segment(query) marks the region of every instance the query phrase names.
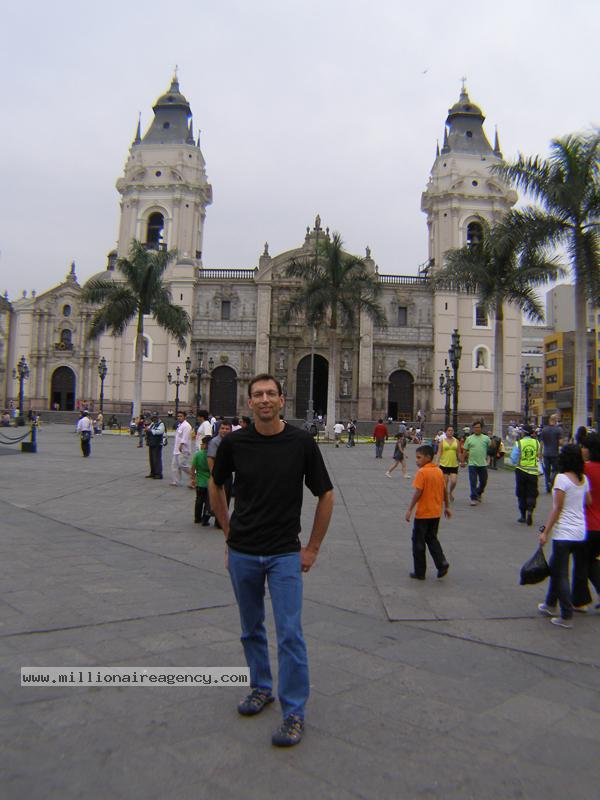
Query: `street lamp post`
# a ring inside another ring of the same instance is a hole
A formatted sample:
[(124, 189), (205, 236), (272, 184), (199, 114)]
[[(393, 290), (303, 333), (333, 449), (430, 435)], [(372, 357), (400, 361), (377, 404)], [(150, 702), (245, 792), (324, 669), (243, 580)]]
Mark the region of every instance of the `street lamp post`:
[(100, 378), (101, 383), (100, 396), (100, 412), (103, 413), (104, 391), (104, 382), (107, 376), (108, 368), (106, 360), (104, 356), (102, 356), (98, 364), (98, 374)]
[(522, 390), (524, 393), (524, 418), (525, 424), (529, 424), (529, 416), (530, 394), (531, 387), (536, 383), (536, 380), (532, 366), (528, 364), (521, 370), (520, 379)]
[(450, 425), (450, 400), (454, 387), (454, 379), (450, 373), (450, 368), (446, 365), (444, 372), (440, 373), (439, 382), (440, 393), (445, 394), (445, 429)]
[(175, 385), (176, 389), (175, 406), (175, 415), (176, 419), (179, 409), (179, 386), (187, 384), (190, 376), (188, 371), (191, 366), (191, 362), (188, 356), (185, 363), (186, 371), (181, 378), (181, 369), (178, 365), (175, 370), (176, 376), (174, 380), (171, 372), (168, 373), (167, 378), (169, 384)]
[(198, 349), (197, 354), (198, 365), (193, 371), (188, 368), (188, 372), (193, 376), (196, 377), (197, 382), (196, 395), (196, 415), (199, 413), (202, 400), (201, 387), (202, 378), (211, 374), (214, 367), (214, 360), (211, 355), (208, 360), (208, 369), (204, 366), (203, 351)]
[(24, 381), (29, 378), (30, 370), (24, 355), (23, 354), (17, 365), (13, 370), (13, 378), (19, 380), (19, 424), (23, 424), (24, 408)]
[(458, 429), (458, 398), (459, 392), (458, 371), (462, 352), (462, 348), (460, 344), (460, 336), (458, 330), (454, 329), (451, 339), (451, 346), (448, 352), (450, 363), (453, 369), (453, 426), (456, 432)]

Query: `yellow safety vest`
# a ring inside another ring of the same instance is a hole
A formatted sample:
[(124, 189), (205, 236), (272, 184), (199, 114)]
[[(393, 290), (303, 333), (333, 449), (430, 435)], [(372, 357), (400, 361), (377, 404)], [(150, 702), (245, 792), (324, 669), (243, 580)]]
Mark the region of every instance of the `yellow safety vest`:
[(516, 468), (533, 475), (538, 475), (538, 459), (540, 448), (539, 442), (531, 437), (527, 436), (518, 441), (519, 453), (519, 459)]

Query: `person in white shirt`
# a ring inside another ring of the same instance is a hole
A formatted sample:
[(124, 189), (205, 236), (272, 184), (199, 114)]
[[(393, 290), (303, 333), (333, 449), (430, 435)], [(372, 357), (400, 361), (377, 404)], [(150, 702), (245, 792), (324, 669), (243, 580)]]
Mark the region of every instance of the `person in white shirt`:
[[(569, 582), (569, 561), (572, 553), (574, 560), (575, 581), (579, 579), (587, 570), (585, 542), (586, 532), (584, 505), (591, 506), (592, 500), (588, 479), (584, 473), (584, 465), (581, 450), (578, 445), (573, 444), (562, 447), (558, 460), (558, 473), (553, 484), (553, 507), (545, 526), (540, 529), (539, 544), (544, 545), (552, 533), (552, 555), (550, 561), (550, 583), (545, 602), (538, 604), (538, 612), (551, 617), (551, 623), (564, 628), (572, 628), (573, 607)], [(556, 615), (557, 600), (560, 606), (560, 616)]]
[(187, 421), (186, 416), (186, 412), (181, 411), (177, 413), (178, 426), (176, 430), (173, 454), (172, 458), (171, 471), (172, 478), (171, 485), (177, 486), (182, 478), (182, 473), (189, 476), (189, 466), (192, 448), (192, 427)]
[(337, 422), (334, 426), (334, 431), (335, 447), (338, 449), (341, 438), (341, 434), (345, 431), (345, 427), (342, 422)]
[(78, 421), (76, 431), (80, 435), (81, 448), (83, 457), (89, 457), (91, 450), (91, 438), (93, 435), (93, 426), (89, 416), (88, 411), (83, 411), (80, 420)]
[(207, 436), (213, 437), (213, 428), (211, 423), (209, 420), (209, 411), (200, 409), (198, 412), (197, 417), (198, 427), (196, 433), (196, 450), (200, 450), (202, 441)]

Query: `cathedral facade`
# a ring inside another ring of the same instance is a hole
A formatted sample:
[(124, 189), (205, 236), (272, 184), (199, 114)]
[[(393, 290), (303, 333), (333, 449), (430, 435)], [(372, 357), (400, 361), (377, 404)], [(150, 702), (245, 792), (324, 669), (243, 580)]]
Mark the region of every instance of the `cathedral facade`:
[[(331, 235), (318, 216), (290, 250), (272, 256), (267, 245), (249, 269), (217, 269), (203, 266), (202, 245), (207, 209), (213, 198), (199, 139), (194, 136), (191, 109), (174, 77), (169, 90), (156, 101), (153, 121), (143, 136), (139, 125), (122, 175), (116, 183), (122, 206), (117, 248), (109, 253), (106, 269), (92, 277), (119, 281), (117, 258), (127, 256), (133, 238), (152, 248), (178, 251), (165, 276), (173, 301), (184, 308), (192, 319), (192, 333), (185, 351), (150, 318), (145, 319), (143, 409), (173, 410), (176, 390), (167, 375), (190, 376), (178, 389), (181, 408), (206, 407), (218, 415), (244, 414), (248, 381), (257, 372), (269, 371), (281, 380), (286, 394), (286, 415), (293, 419), (307, 416), (312, 360), (314, 413), (326, 413), (329, 360), (328, 330), (311, 328), (302, 320), (288, 322), (283, 311), (298, 282), (285, 274), (291, 260), (310, 258), (323, 238)], [(463, 88), (458, 102), (448, 111), (443, 148), (438, 150), (422, 200), (429, 233), (428, 261), (418, 276), (381, 274), (367, 247), (363, 261), (381, 284), (380, 302), (387, 319), (386, 327), (377, 327), (363, 314), (356, 330), (338, 334), (337, 419), (373, 420), (379, 417), (414, 420), (419, 409), (432, 421), (443, 420), (445, 399), (439, 388), (439, 376), (446, 366), (453, 331), (460, 333), (462, 348), (459, 379), (461, 417), (491, 416), (493, 397), (493, 320), (483, 313), (472, 295), (433, 291), (430, 276), (442, 265), (445, 251), (477, 240), (485, 223), (494, 223), (514, 204), (517, 195), (488, 170), (502, 158), (497, 138), (492, 148), (483, 129), (484, 116)], [(87, 337), (94, 309), (82, 301), (74, 264), (63, 282), (46, 292), (10, 302), (6, 297), (0, 310), (0, 385), (5, 405), (18, 400), (19, 385), (12, 372), (23, 355), (31, 369), (25, 388), (25, 408), (67, 410), (97, 402), (100, 394), (99, 359), (105, 358), (108, 370), (104, 384), (104, 412), (130, 412), (133, 393), (135, 326), (130, 326), (120, 338), (105, 334), (95, 341)], [(505, 307), (505, 411), (516, 415), (520, 400), (521, 313)]]

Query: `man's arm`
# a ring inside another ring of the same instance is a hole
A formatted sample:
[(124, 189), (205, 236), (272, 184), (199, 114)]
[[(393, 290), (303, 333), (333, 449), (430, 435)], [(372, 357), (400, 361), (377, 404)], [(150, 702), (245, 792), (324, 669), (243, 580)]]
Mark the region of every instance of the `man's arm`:
[(208, 487), (209, 491), (210, 506), (223, 531), (226, 541), (229, 536), (229, 514), (224, 486), (218, 486), (214, 481), (212, 477), (212, 469)]
[(333, 510), (334, 500), (334, 490), (329, 490), (319, 497), (314, 517), (312, 530), (306, 547), (301, 548), (301, 567), (303, 572), (308, 572), (316, 561), (321, 544), (327, 532)]

